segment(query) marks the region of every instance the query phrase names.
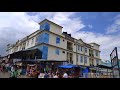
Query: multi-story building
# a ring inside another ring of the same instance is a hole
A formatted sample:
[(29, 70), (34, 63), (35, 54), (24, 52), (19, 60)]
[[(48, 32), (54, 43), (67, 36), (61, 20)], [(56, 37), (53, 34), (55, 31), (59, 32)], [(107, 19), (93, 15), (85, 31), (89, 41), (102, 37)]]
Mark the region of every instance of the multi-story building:
[(42, 59), (47, 60), (65, 61), (65, 60), (71, 63), (78, 65), (83, 65), (88, 66), (92, 65), (97, 66), (95, 65), (100, 64), (101, 59), (100, 58), (100, 52), (99, 47), (101, 46), (95, 43), (92, 43), (88, 44), (83, 41), (81, 40), (83, 39), (76, 39), (72, 37), (71, 38), (71, 34), (67, 34), (67, 32), (62, 32), (62, 29), (63, 27), (53, 22), (46, 19), (39, 23), (40, 27), (40, 29), (38, 30), (26, 37), (21, 40), (18, 40), (15, 44), (11, 45), (9, 43), (7, 50), (9, 55), (10, 54), (23, 50), (35, 49), (35, 48), (39, 49), (42, 53)]

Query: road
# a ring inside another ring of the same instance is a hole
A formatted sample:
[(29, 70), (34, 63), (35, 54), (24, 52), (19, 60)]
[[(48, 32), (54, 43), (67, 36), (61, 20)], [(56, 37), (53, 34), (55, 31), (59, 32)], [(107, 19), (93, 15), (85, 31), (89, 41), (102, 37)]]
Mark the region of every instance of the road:
[[(10, 76), (8, 72), (1, 72), (0, 70), (0, 78), (9, 78), (9, 76)], [(24, 75), (22, 75), (18, 78), (31, 78)]]

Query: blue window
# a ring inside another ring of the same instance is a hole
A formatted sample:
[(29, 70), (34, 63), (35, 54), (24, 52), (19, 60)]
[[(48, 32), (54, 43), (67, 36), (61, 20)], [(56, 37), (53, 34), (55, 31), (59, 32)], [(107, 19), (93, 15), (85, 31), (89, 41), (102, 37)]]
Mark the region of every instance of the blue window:
[(46, 22), (47, 23), (43, 23), (40, 27), (40, 30), (48, 30), (49, 32), (50, 28), (50, 24)]
[(87, 63), (87, 56), (85, 56), (84, 59), (84, 63)]
[(59, 49), (56, 49), (56, 54), (59, 55)]
[(49, 34), (48, 33), (44, 33), (40, 35), (39, 35), (37, 40), (37, 44), (42, 43), (49, 43)]
[(48, 47), (46, 46), (42, 46), (39, 48), (42, 53), (42, 59), (47, 59), (48, 53)]
[(80, 62), (83, 63), (83, 56), (80, 56)]
[(85, 48), (85, 53), (87, 53), (87, 48)]
[(56, 44), (60, 44), (60, 38), (58, 37), (56, 37)]

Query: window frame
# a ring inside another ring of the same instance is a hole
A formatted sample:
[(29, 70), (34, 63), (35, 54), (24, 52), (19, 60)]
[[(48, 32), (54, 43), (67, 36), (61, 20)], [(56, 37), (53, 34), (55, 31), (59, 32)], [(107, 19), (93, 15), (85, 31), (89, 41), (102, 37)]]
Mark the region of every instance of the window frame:
[(83, 63), (83, 56), (81, 54), (80, 59), (80, 63)]
[(85, 53), (87, 53), (87, 47), (85, 47)]
[(60, 55), (60, 50), (58, 49), (55, 50), (56, 55)]
[(56, 39), (56, 44), (60, 44), (60, 37), (57, 36)]
[(95, 55), (98, 56), (98, 51), (97, 52), (96, 50)]
[(87, 56), (84, 56), (84, 63), (87, 64)]

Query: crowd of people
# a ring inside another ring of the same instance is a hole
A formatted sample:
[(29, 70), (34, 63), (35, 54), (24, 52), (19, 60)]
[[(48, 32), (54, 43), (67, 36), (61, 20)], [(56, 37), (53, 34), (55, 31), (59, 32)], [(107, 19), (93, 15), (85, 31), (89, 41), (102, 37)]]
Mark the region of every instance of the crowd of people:
[(9, 63), (1, 63), (0, 66), (0, 71), (4, 73), (7, 72), (10, 74), (10, 78), (16, 78), (20, 76), (22, 71), (22, 70), (19, 66), (13, 65)]
[(50, 71), (52, 72), (39, 73), (38, 78), (70, 78), (70, 76), (67, 76), (69, 75), (65, 72), (62, 74), (61, 75), (58, 71), (54, 72)]
[(38, 66), (34, 65), (36, 66), (30, 66), (28, 63), (28, 67), (25, 68), (25, 70), (22, 66), (14, 65), (16, 64), (5, 63), (1, 63), (0, 66), (0, 71), (3, 72), (8, 72), (10, 74), (9, 78), (19, 78), (19, 76), (24, 75), (25, 75), (29, 77), (40, 78), (74, 78), (74, 74), (73, 76), (74, 70), (69, 70), (63, 69), (65, 70), (61, 69), (63, 70), (57, 68), (53, 70), (51, 69), (47, 69), (45, 68), (42, 70), (36, 67)]

